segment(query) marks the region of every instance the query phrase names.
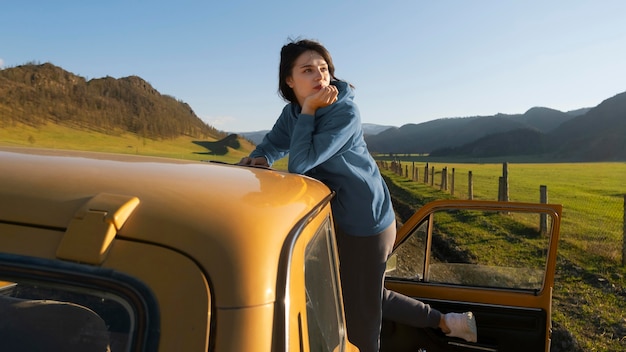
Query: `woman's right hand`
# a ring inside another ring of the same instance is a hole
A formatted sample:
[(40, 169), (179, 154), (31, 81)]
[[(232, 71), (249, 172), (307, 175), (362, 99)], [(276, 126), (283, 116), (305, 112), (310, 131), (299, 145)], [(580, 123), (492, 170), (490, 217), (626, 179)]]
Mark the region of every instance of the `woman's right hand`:
[(338, 91), (337, 87), (333, 85), (329, 85), (320, 89), (319, 91), (305, 98), (303, 104), (301, 113), (310, 115), (314, 115), (317, 109), (325, 107), (330, 105), (337, 101)]
[(253, 158), (249, 157), (243, 157), (237, 164), (237, 165), (248, 166), (258, 166), (269, 167), (269, 163), (268, 163), (266, 158), (264, 157), (257, 157)]

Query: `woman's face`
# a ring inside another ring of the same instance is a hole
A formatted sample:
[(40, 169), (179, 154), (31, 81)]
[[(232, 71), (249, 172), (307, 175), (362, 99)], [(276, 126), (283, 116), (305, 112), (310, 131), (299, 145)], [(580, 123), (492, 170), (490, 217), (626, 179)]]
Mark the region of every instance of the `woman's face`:
[(321, 89), (330, 84), (330, 75), (327, 63), (321, 55), (315, 51), (311, 50), (303, 53), (297, 58), (292, 69), (291, 76), (287, 77), (286, 83), (292, 89), (301, 107), (305, 98), (316, 93)]

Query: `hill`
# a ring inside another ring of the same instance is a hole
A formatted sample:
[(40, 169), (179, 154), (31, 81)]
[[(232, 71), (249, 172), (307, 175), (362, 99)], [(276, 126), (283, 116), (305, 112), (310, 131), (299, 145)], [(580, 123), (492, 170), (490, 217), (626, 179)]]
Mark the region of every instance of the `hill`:
[[(584, 114), (567, 119), (556, 127), (545, 132), (537, 129), (523, 128), (487, 135), (476, 140), (459, 146), (436, 149), (431, 152), (430, 156), (458, 157), (462, 156), (471, 157), (518, 156), (534, 156), (545, 161), (621, 161), (626, 160), (626, 93), (622, 93), (606, 100), (594, 108), (581, 110)], [(547, 115), (546, 111), (530, 113), (532, 109), (527, 113), (526, 121), (530, 125), (532, 120), (540, 122)], [(542, 124), (547, 127), (563, 115), (550, 112), (552, 119), (547, 119), (551, 122)]]
[(520, 115), (499, 115), (440, 119), (419, 124), (408, 124), (398, 128), (389, 129), (379, 134), (365, 137), (370, 151), (381, 153), (397, 153), (428, 154), (432, 156), (481, 157), (524, 155), (540, 158), (545, 161), (611, 161), (626, 160), (626, 93), (622, 93), (604, 101), (594, 108), (584, 108), (568, 112), (563, 112), (543, 107), (535, 107)]
[(162, 95), (147, 82), (135, 75), (118, 79), (108, 77), (89, 80), (66, 71), (50, 63), (30, 64), (0, 70), (0, 126), (5, 127), (22, 124), (33, 127), (43, 126), (49, 122), (78, 129), (95, 131), (114, 135), (127, 132), (134, 133), (141, 137), (156, 139), (169, 139), (181, 136), (200, 138), (222, 139), (228, 136), (203, 122), (193, 111), (189, 105), (170, 96)]
[(262, 131), (244, 132), (235, 132), (240, 136), (241, 136), (256, 145), (260, 144), (264, 137), (269, 131), (270, 130), (260, 130)]
[(408, 124), (398, 128), (390, 129), (373, 136), (367, 136), (366, 140), (371, 151), (385, 153), (408, 153), (429, 154), (435, 150), (456, 148), (490, 135), (521, 129), (532, 129), (542, 132), (548, 132), (573, 117), (572, 115), (548, 108), (535, 107), (520, 115), (499, 114), (491, 116), (480, 116), (461, 118), (443, 118), (419, 124)]
[(517, 129), (507, 132), (489, 135), (459, 147), (448, 148), (444, 148), (432, 151), (429, 155), (433, 157), (447, 156), (466, 156), (472, 158), (478, 157), (485, 158), (503, 156), (534, 155), (539, 155), (545, 152), (545, 136), (540, 132), (533, 129)]
[(585, 161), (626, 161), (626, 92), (625, 92), (605, 100), (596, 107), (590, 110), (585, 114), (574, 118), (564, 123), (557, 129), (548, 134), (551, 149), (555, 150), (555, 154), (561, 158)]

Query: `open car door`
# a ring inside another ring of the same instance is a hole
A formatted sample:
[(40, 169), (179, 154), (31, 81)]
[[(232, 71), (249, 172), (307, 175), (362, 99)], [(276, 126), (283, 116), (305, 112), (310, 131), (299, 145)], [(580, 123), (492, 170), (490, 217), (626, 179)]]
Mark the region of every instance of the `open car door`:
[(470, 343), (458, 338), (447, 337), (439, 329), (419, 329), (384, 319), (381, 337), (381, 351), (508, 351), (548, 351), (550, 344), (551, 322), (551, 306), (562, 205), (488, 201), (442, 200), (426, 204), (404, 224), (398, 232), (394, 251), (388, 262), (385, 283), (387, 288), (429, 304), (443, 313), (472, 311), (477, 319), (478, 343)]

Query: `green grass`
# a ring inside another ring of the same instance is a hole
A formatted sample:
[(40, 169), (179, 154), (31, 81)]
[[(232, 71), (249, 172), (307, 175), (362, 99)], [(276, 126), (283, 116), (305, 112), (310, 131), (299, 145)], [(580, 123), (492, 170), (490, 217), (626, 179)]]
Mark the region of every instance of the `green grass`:
[[(244, 140), (240, 140), (242, 146), (238, 149), (228, 148), (228, 153), (224, 155), (207, 154), (208, 150), (194, 143), (198, 139), (190, 137), (181, 137), (169, 140), (157, 140), (142, 138), (130, 133), (121, 133), (117, 136), (90, 131), (80, 131), (64, 126), (49, 124), (44, 127), (38, 128), (27, 126), (6, 127), (0, 128), (0, 146), (11, 146), (91, 151), (124, 154), (131, 154), (190, 160), (210, 160), (231, 163), (235, 163), (247, 155), (254, 149), (253, 145)], [(273, 168), (281, 170), (287, 170), (287, 158), (275, 162)], [(216, 140), (203, 140), (212, 142)]]
[(190, 137), (180, 137), (169, 140), (156, 140), (139, 137), (135, 134), (127, 133), (116, 135), (110, 135), (97, 132), (85, 131), (78, 131), (68, 127), (53, 124), (49, 124), (41, 128), (35, 128), (27, 126), (5, 127), (0, 129), (0, 145), (7, 146), (19, 146), (73, 150), (81, 150), (125, 154), (131, 154), (191, 160), (214, 160), (224, 162), (236, 162), (249, 153), (253, 147), (248, 143), (238, 150), (232, 149), (225, 155), (210, 155), (208, 150), (194, 143), (198, 139)]
[[(566, 163), (562, 164), (508, 164), (509, 192), (509, 200), (524, 202), (539, 202), (540, 197), (539, 190), (541, 185), (546, 185), (548, 192), (548, 202), (561, 204), (565, 207), (562, 222), (562, 240), (569, 243), (580, 249), (576, 257), (584, 256), (579, 263), (586, 263), (590, 255), (596, 256), (609, 263), (615, 264), (621, 261), (623, 236), (624, 198), (626, 194), (626, 163)], [(436, 169), (435, 187), (439, 187), (441, 180), (441, 170), (447, 166), (449, 175), (455, 169), (454, 196), (460, 198), (468, 198), (468, 172), (471, 171), (473, 176), (473, 191), (474, 199), (498, 200), (498, 180), (502, 173), (502, 164), (431, 164)], [(415, 164), (423, 171), (424, 164)], [(419, 182), (424, 182), (422, 172)]]
[[(539, 202), (539, 189), (542, 184), (548, 187), (548, 202), (562, 204), (564, 208), (559, 246), (559, 262), (554, 294), (554, 321), (569, 331), (584, 351), (614, 351), (626, 349), (626, 269), (621, 265), (624, 230), (624, 197), (626, 189), (626, 163), (508, 163), (509, 201)], [(382, 170), (395, 196), (400, 191), (403, 202), (421, 203), (439, 198), (457, 198), (466, 199), (468, 195), (468, 172), (472, 170), (474, 199), (498, 200), (498, 180), (502, 173), (502, 163), (429, 163), (429, 173), (433, 166), (436, 172), (434, 185), (423, 183), (425, 162), (416, 162), (415, 167), (419, 168), (419, 180), (415, 182), (388, 170)], [(454, 197), (450, 194), (452, 189), (441, 190), (441, 172), (444, 167), (448, 167), (448, 186), (454, 167)], [(412, 161), (407, 163), (410, 174), (413, 166)], [(503, 255), (506, 247), (500, 247)]]

